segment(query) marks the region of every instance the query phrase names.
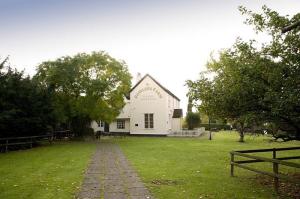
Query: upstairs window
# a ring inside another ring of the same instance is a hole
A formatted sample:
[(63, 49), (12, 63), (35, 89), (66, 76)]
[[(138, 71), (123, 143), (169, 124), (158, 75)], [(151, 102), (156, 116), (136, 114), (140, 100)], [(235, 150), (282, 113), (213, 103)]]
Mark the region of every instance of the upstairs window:
[(153, 121), (154, 116), (153, 113), (145, 113), (144, 115), (145, 127), (146, 129), (150, 129), (154, 128), (154, 119)]

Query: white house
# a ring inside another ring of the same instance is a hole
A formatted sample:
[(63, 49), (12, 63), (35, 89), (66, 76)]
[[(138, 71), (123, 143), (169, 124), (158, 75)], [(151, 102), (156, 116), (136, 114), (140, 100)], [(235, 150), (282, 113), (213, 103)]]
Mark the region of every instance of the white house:
[(125, 99), (126, 104), (120, 114), (115, 121), (109, 124), (102, 122), (92, 122), (91, 126), (95, 131), (99, 131), (115, 133), (140, 134), (143, 135), (167, 135), (172, 132), (181, 130), (182, 114), (182, 109), (180, 109), (180, 99), (163, 86), (151, 76), (147, 74), (137, 82), (135, 86), (130, 91), (129, 95)]

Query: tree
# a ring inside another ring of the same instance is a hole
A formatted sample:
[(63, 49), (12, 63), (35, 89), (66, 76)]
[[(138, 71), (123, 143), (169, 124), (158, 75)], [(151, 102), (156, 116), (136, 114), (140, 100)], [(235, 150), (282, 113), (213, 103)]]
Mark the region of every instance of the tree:
[(264, 6), (263, 9), (263, 14), (254, 13), (240, 6), (241, 13), (249, 16), (248, 20), (245, 22), (251, 25), (254, 25), (257, 32), (267, 32), (271, 38), (270, 42), (263, 45), (262, 46), (260, 51), (262, 56), (270, 59), (273, 63), (270, 72), (268, 71), (264, 80), (268, 80), (267, 92), (265, 94), (263, 108), (268, 115), (264, 114), (267, 122), (276, 126), (276, 130), (271, 131), (275, 138), (281, 137), (285, 140), (300, 140), (300, 60), (300, 26), (294, 26), (287, 34), (282, 34), (281, 31), (284, 27), (297, 23), (300, 19), (300, 12), (292, 17), (286, 16), (281, 16), (276, 12)]
[(131, 85), (131, 76), (125, 63), (117, 61), (106, 53), (102, 52), (94, 52), (90, 54), (81, 53), (72, 57), (70, 56), (62, 57), (54, 61), (48, 61), (44, 62), (38, 66), (37, 72), (35, 79), (54, 93), (53, 99), (55, 108), (55, 113), (61, 123), (69, 123), (77, 136), (82, 136), (86, 128), (88, 128), (91, 120), (101, 120), (109, 123), (115, 119), (124, 105), (124, 97), (129, 92)]
[(192, 99), (190, 96), (188, 99), (187, 112), (192, 112), (193, 104)]
[(194, 128), (199, 127), (199, 126), (201, 122), (200, 118), (200, 114), (199, 113), (189, 112), (188, 112), (186, 116), (186, 120), (187, 126), (189, 130), (193, 130)]
[(268, 130), (276, 137), (280, 136), (286, 140), (300, 140), (300, 50), (300, 36), (297, 28), (283, 35), (280, 30), (287, 25), (299, 20), (300, 14), (295, 15), (291, 18), (281, 16), (276, 12), (264, 6), (262, 14), (254, 13), (241, 6), (239, 11), (248, 16), (246, 23), (254, 26), (257, 33), (264, 32), (269, 35), (270, 41), (262, 44), (259, 48), (255, 47), (259, 44), (254, 39), (247, 42), (237, 39), (236, 43), (230, 48), (220, 52), (218, 59), (211, 58), (207, 65), (208, 71), (201, 74), (199, 79), (195, 81), (186, 81), (189, 88), (189, 94), (193, 99), (201, 102), (200, 109), (205, 111), (218, 118), (226, 119), (235, 123), (238, 128), (240, 135), (240, 141), (244, 141), (244, 135), (245, 131), (258, 132), (271, 125), (274, 128)]
[(19, 72), (11, 68), (8, 63), (8, 57), (0, 63), (0, 137), (11, 137), (24, 136), (43, 135), (51, 130), (52, 125), (55, 123), (55, 119), (52, 114), (53, 110), (52, 106), (50, 93), (46, 90), (40, 87), (33, 81), (29, 77), (25, 77), (23, 72)]

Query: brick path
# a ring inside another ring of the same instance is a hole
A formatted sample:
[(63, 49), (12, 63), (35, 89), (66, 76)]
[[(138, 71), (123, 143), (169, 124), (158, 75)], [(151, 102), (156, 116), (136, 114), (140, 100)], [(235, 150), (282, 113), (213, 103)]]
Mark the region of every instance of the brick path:
[(97, 148), (95, 153), (92, 158), (91, 162), (85, 175), (81, 189), (76, 198), (81, 199), (98, 199), (102, 198), (107, 199), (148, 199), (152, 198), (147, 190), (139, 178), (137, 174), (129, 164), (126, 158), (120, 149), (116, 144), (102, 142), (97, 144)]

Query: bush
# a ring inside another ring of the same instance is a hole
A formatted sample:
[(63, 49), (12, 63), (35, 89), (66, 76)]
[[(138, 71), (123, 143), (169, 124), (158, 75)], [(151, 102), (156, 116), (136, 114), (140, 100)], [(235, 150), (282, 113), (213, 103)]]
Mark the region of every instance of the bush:
[(200, 114), (199, 113), (189, 112), (188, 111), (186, 118), (186, 120), (187, 126), (189, 130), (193, 130), (194, 128), (199, 127), (199, 126), (201, 122), (200, 118)]
[(88, 137), (94, 137), (95, 133), (94, 134), (94, 129), (89, 127), (87, 128), (85, 128), (83, 134), (83, 136)]
[[(212, 123), (214, 124), (200, 124), (199, 127), (203, 127), (207, 130), (217, 130), (217, 131), (222, 130), (231, 130), (231, 129), (230, 125), (224, 124), (218, 124)], [(210, 129), (209, 128), (210, 125)]]

